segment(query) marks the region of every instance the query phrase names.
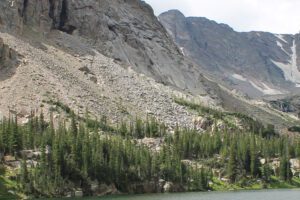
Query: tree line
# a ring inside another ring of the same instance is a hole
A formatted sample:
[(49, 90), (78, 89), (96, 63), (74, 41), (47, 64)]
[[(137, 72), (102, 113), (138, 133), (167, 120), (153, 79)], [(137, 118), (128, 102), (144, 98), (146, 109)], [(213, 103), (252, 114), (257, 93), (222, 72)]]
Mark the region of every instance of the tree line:
[[(297, 138), (273, 136), (267, 137), (252, 132), (228, 131), (207, 132), (201, 133), (193, 129), (176, 127), (173, 132), (168, 131), (166, 126), (153, 118), (149, 118), (145, 121), (137, 118), (129, 122), (124, 121), (113, 127), (109, 125), (105, 116), (98, 120), (91, 119), (88, 115), (81, 119), (72, 112), (69, 120), (60, 119), (54, 121), (52, 114), (48, 123), (45, 121), (43, 113), (36, 117), (32, 112), (32, 116), (26, 124), (20, 124), (17, 117), (12, 115), (0, 121), (0, 151), (6, 155), (14, 155), (20, 158), (20, 151), (27, 149), (38, 149), (41, 153), (36, 167), (28, 168), (24, 157), (22, 162), (19, 180), (23, 192), (40, 196), (60, 196), (69, 188), (75, 185), (82, 187), (85, 193), (89, 194), (91, 181), (108, 184), (114, 183), (118, 190), (125, 192), (130, 191), (130, 184), (152, 182), (158, 184), (161, 179), (175, 183), (190, 191), (205, 191), (211, 188), (209, 183), (214, 177), (213, 169), (223, 169), (224, 176), (228, 178), (232, 184), (246, 177), (261, 178), (268, 184), (272, 175), (278, 176), (285, 181), (290, 181), (292, 177), (289, 158), (300, 158), (300, 142)], [(137, 143), (137, 140), (145, 137), (162, 138), (163, 144), (159, 152)], [(274, 173), (269, 162), (273, 158), (280, 158), (280, 171)], [(266, 160), (265, 164), (261, 164), (260, 159)], [(192, 161), (189, 165), (183, 161), (185, 160)]]

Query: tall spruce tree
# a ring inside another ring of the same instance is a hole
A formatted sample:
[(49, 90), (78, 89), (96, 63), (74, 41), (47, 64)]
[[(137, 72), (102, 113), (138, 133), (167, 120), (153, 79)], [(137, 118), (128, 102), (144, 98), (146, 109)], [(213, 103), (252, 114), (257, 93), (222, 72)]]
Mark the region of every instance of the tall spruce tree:
[(228, 169), (228, 176), (231, 183), (234, 183), (236, 181), (237, 175), (237, 151), (236, 147), (237, 149), (236, 141), (232, 141), (232, 145), (231, 143), (229, 158), (228, 165), (227, 171)]
[(250, 168), (251, 172), (251, 176), (254, 177), (256, 177), (259, 173), (259, 162), (257, 152), (256, 144), (256, 140), (254, 135), (252, 135), (250, 147), (250, 151), (251, 163)]

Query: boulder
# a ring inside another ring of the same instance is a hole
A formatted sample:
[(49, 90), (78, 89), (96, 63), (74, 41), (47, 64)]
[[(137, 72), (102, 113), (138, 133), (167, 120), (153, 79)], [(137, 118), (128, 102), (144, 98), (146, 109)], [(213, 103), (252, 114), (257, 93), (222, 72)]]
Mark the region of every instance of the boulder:
[(21, 156), (27, 159), (32, 159), (34, 156), (34, 151), (32, 150), (24, 150), (20, 151)]
[(300, 170), (300, 159), (290, 159), (291, 168), (295, 169), (296, 170)]
[(66, 192), (65, 197), (70, 198), (72, 197), (72, 192)]
[(35, 151), (34, 153), (33, 151), (34, 158), (39, 159), (40, 158), (42, 153), (39, 151)]
[(275, 175), (278, 175), (279, 173), (280, 161), (277, 157), (275, 160), (274, 158), (272, 162), (271, 163), (271, 167), (273, 170)]
[(4, 156), (4, 161), (7, 162), (12, 162), (16, 161), (16, 158), (13, 156), (11, 156), (7, 155), (9, 156)]
[(164, 179), (159, 179), (158, 186), (160, 189), (160, 191), (163, 191), (163, 188), (166, 182)]
[(93, 181), (91, 184), (91, 189), (92, 193), (97, 193), (97, 192), (99, 188), (99, 183), (96, 179), (96, 181)]
[(262, 158), (264, 159), (260, 159), (260, 162), (263, 166), (266, 162), (266, 159)]
[(166, 193), (177, 192), (182, 192), (187, 191), (187, 188), (185, 188), (180, 184), (176, 184), (172, 182), (165, 182), (165, 183), (162, 189), (162, 192)]
[(78, 189), (80, 190), (76, 190), (74, 194), (74, 197), (83, 197), (83, 193), (82, 189)]
[(171, 182), (166, 182), (163, 187), (163, 192), (168, 193), (173, 191), (173, 183)]
[(293, 174), (293, 176), (300, 177), (300, 159), (290, 159), (291, 169), (291, 170)]

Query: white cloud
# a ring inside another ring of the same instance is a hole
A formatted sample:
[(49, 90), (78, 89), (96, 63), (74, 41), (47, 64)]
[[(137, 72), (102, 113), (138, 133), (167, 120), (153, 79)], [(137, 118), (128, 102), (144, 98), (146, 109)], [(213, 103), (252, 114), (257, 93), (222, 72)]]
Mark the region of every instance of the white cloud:
[(187, 16), (197, 16), (206, 17), (221, 23), (225, 23), (231, 26), (238, 31), (266, 31), (276, 33), (298, 33), (300, 30), (300, 0), (146, 0), (154, 9), (157, 15), (170, 9), (177, 9), (184, 13)]

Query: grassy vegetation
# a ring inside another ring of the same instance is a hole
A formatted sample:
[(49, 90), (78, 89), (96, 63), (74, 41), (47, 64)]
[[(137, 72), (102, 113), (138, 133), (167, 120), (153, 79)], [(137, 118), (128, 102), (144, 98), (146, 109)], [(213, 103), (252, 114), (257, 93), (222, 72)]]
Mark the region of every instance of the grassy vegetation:
[[(71, 114), (72, 111), (70, 107), (66, 105), (59, 101), (49, 100), (45, 101), (47, 100), (43, 100), (43, 103), (46, 103), (50, 105), (56, 106), (56, 107), (61, 109), (67, 113), (67, 114)], [(54, 110), (57, 108), (52, 108), (52, 111), (56, 111), (58, 110)]]
[(210, 185), (212, 190), (215, 191), (220, 191), (241, 190), (250, 190), (271, 189), (289, 189), (300, 188), (300, 178), (298, 178), (294, 177), (291, 182), (285, 182), (279, 179), (278, 177), (272, 176), (271, 179), (270, 183), (266, 184), (259, 180), (247, 179), (239, 181), (235, 184), (231, 184), (227, 182), (222, 181), (215, 177), (213, 179), (213, 184)]
[(274, 126), (269, 124), (270, 125), (265, 126), (259, 121), (248, 116), (242, 113), (232, 112), (230, 112), (219, 110), (201, 105), (202, 104), (193, 103), (181, 98), (175, 98), (174, 101), (178, 104), (186, 107), (192, 110), (197, 112), (199, 116), (204, 116), (210, 118), (215, 121), (220, 120), (224, 122), (226, 124), (227, 128), (237, 130), (240, 128), (236, 126), (236, 119), (238, 119), (243, 128), (243, 131), (248, 131), (258, 133), (262, 135), (263, 137), (276, 135), (274, 128), (276, 128)]
[(175, 102), (180, 105), (187, 107), (198, 112), (199, 115), (207, 114), (212, 116), (216, 119), (224, 119), (225, 117), (229, 117), (229, 116), (238, 118), (243, 119), (249, 121), (255, 121), (254, 119), (244, 114), (235, 112), (228, 112), (204, 106), (203, 105), (187, 101), (183, 99), (175, 98)]
[(10, 191), (17, 191), (18, 186), (15, 181), (13, 181), (7, 178), (7, 176), (12, 175), (13, 175), (13, 173), (12, 171), (8, 171), (2, 166), (0, 166), (0, 199), (3, 200), (8, 200), (19, 199), (20, 197), (18, 194), (14, 195), (9, 192)]
[(222, 119), (225, 115), (225, 113), (216, 109), (211, 108), (203, 106), (199, 104), (187, 101), (181, 98), (175, 98), (174, 101), (178, 104), (186, 107), (192, 110), (197, 111), (199, 115), (207, 114), (212, 116), (217, 119)]
[[(76, 114), (75, 113), (69, 106), (57, 100), (53, 100), (51, 99), (49, 100), (43, 100), (43, 103), (45, 103), (56, 107), (50, 107), (50, 111), (55, 112), (59, 112), (59, 108), (62, 112), (63, 110), (67, 116), (70, 118), (74, 117), (75, 118), (79, 121), (82, 121), (86, 123), (87, 127), (92, 129), (97, 127), (101, 129), (103, 131), (112, 132), (116, 131), (114, 127), (108, 124), (106, 116), (102, 116), (99, 122), (98, 119), (93, 119), (89, 117), (89, 111), (86, 111), (86, 116), (84, 117), (82, 117)], [(124, 106), (120, 105), (119, 108), (123, 114), (128, 114), (128, 112)]]
[(277, 177), (273, 176), (271, 179), (271, 183), (270, 183), (268, 188), (275, 189), (287, 189), (300, 188), (300, 178), (298, 178), (294, 177), (291, 182), (284, 182), (278, 179)]

